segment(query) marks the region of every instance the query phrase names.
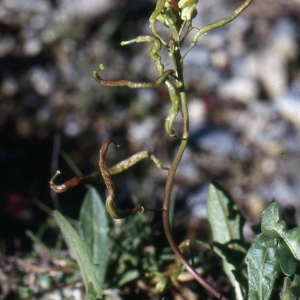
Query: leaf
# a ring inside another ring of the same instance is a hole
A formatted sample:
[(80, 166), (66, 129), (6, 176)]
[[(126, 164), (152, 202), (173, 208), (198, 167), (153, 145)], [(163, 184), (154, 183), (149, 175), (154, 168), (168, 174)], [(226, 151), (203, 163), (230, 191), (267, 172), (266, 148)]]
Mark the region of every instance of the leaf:
[(282, 290), (280, 294), (281, 300), (295, 300), (300, 298), (300, 276), (295, 274), (293, 282), (291, 284), (290, 278), (286, 277), (284, 279), (284, 285)]
[(34, 295), (34, 293), (29, 287), (21, 286), (18, 289), (18, 294), (21, 300), (22, 299), (29, 299), (33, 297)]
[[(174, 262), (169, 265), (163, 273), (164, 274), (160, 274), (160, 278), (155, 287), (156, 290), (161, 293), (166, 291), (166, 290), (172, 283), (176, 281), (182, 269), (182, 264), (180, 260), (177, 256), (175, 256), (174, 261)], [(190, 240), (187, 239), (182, 242), (178, 247), (181, 253), (185, 255), (186, 256), (191, 254), (190, 251)]]
[(97, 192), (93, 187), (89, 187), (84, 199), (80, 212), (79, 220), (80, 222), (80, 233), (89, 249), (92, 255), (92, 260), (93, 264), (98, 265), (97, 274), (97, 278), (101, 286), (103, 285), (105, 277), (106, 271), (110, 255), (109, 248), (108, 229), (109, 231), (107, 216), (105, 207), (102, 202)]
[[(207, 207), (208, 219), (211, 225), (214, 245), (213, 250), (222, 258), (224, 271), (230, 280), (235, 289), (236, 299), (243, 299), (243, 288), (240, 283), (245, 279), (241, 269), (241, 262), (246, 250), (242, 245), (243, 241), (242, 232), (242, 228), (244, 223), (244, 219), (239, 212), (237, 206), (230, 197), (226, 193), (218, 183), (211, 183), (208, 190)], [(232, 251), (241, 254), (233, 258)], [(240, 256), (240, 259), (235, 259)]]
[(279, 263), (282, 271), (286, 276), (290, 276), (294, 275), (297, 267), (297, 263), (293, 257), (292, 253), (291, 252), (288, 247), (284, 241), (279, 241), (279, 244), (276, 250), (275, 256)]
[(280, 272), (280, 266), (278, 262), (275, 257), (275, 254), (277, 246), (276, 241), (272, 238), (267, 237), (260, 233), (252, 244), (247, 254), (245, 259), (248, 269), (249, 291), (248, 300), (265, 300), (269, 299), (272, 292), (275, 280), (279, 276)]
[(277, 203), (270, 203), (262, 213), (262, 233), (270, 237), (278, 238), (282, 238), (290, 250), (293, 256), (296, 260), (300, 261), (300, 227), (297, 227), (290, 230), (286, 230), (286, 223), (283, 221), (279, 221), (279, 208)]
[(81, 273), (85, 286), (87, 292), (91, 289), (91, 285), (97, 294), (97, 297), (101, 299), (102, 297), (102, 289), (96, 278), (96, 273), (97, 267), (91, 263), (89, 250), (86, 244), (82, 240), (78, 234), (72, 226), (58, 211), (54, 211), (53, 214), (56, 221), (62, 232), (66, 242), (69, 248), (74, 255), (79, 266)]
[[(280, 221), (279, 212), (279, 207), (277, 203), (270, 203), (265, 209), (262, 214), (261, 228), (262, 233), (255, 241), (252, 245), (246, 257), (246, 262), (248, 266), (249, 278), (249, 295), (257, 293), (263, 297), (258, 299), (267, 299), (273, 288), (275, 278), (279, 275), (281, 270), (286, 276), (293, 276), (297, 269), (297, 261), (300, 257), (300, 227), (291, 230), (287, 230), (285, 221)], [(264, 249), (264, 255), (269, 256), (263, 263), (260, 258), (254, 258), (257, 252), (258, 253), (266, 244), (269, 249)], [(291, 299), (289, 292), (284, 292), (290, 289), (287, 280), (285, 280), (282, 295), (287, 299)], [(263, 268), (267, 270), (272, 270), (270, 261), (273, 254), (274, 251), (273, 273), (265, 274)], [(261, 295), (261, 290), (268, 290), (268, 293)], [(264, 267), (260, 264), (264, 263)], [(261, 240), (264, 243), (260, 244)]]
[(135, 280), (140, 277), (140, 274), (138, 270), (131, 270), (133, 271), (129, 271), (123, 275), (121, 279), (119, 280), (118, 285), (118, 286), (122, 286), (127, 283), (132, 281)]
[(98, 298), (97, 292), (96, 292), (93, 284), (92, 283), (91, 281), (88, 285), (87, 294), (89, 300), (97, 300)]
[(292, 283), (290, 291), (292, 295), (294, 295), (295, 298), (299, 299), (300, 297), (300, 276), (296, 274), (295, 273), (294, 279)]
[[(226, 193), (218, 183), (213, 183), (209, 185), (207, 202), (207, 206), (208, 218), (212, 228), (213, 240), (221, 244), (225, 244), (234, 241), (242, 241), (242, 229), (244, 222), (244, 220), (239, 211), (236, 205), (232, 199)], [(236, 248), (236, 245), (232, 245), (231, 248)], [(244, 251), (244, 247), (240, 250)]]
[(289, 278), (290, 277), (285, 277), (284, 280), (284, 285), (282, 290), (280, 294), (280, 299), (283, 300), (296, 300), (296, 299), (291, 293), (291, 282)]
[(275, 203), (271, 203), (266, 207), (262, 213), (261, 218), (261, 230), (263, 234), (267, 234), (270, 237), (274, 235), (275, 238), (278, 237), (278, 234), (273, 232), (277, 222), (279, 222), (280, 218), (279, 217), (279, 212), (278, 205)]

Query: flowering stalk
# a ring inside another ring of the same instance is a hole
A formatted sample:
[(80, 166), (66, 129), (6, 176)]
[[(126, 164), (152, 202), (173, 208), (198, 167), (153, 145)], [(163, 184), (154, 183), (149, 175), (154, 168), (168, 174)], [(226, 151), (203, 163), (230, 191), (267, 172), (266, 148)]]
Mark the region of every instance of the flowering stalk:
[[(103, 70), (103, 65), (93, 72), (94, 79), (101, 85), (106, 86), (127, 86), (130, 88), (155, 88), (162, 84), (166, 86), (170, 96), (171, 106), (165, 121), (165, 128), (167, 135), (180, 139), (180, 144), (177, 152), (169, 168), (164, 168), (161, 163), (153, 154), (148, 151), (140, 152), (110, 168), (106, 167), (105, 156), (111, 139), (107, 140), (102, 147), (100, 151), (100, 159), (99, 163), (100, 171), (97, 171), (88, 176), (77, 176), (60, 186), (53, 184), (53, 178), (50, 182), (50, 187), (57, 192), (63, 192), (77, 185), (94, 181), (98, 179), (102, 176), (105, 182), (108, 192), (108, 196), (106, 202), (107, 209), (111, 216), (115, 218), (123, 218), (138, 212), (146, 210), (142, 207), (137, 207), (131, 210), (123, 211), (118, 210), (114, 202), (114, 186), (112, 182), (111, 176), (125, 170), (134, 164), (147, 157), (151, 159), (160, 168), (167, 169), (168, 173), (165, 186), (162, 208), (158, 209), (162, 212), (164, 230), (168, 241), (176, 256), (185, 267), (203, 287), (217, 298), (225, 300), (226, 298), (207, 283), (188, 262), (182, 254), (175, 242), (170, 227), (169, 213), (171, 192), (176, 171), (187, 145), (189, 136), (189, 115), (183, 73), (183, 62), (185, 57), (196, 44), (201, 35), (213, 29), (224, 25), (232, 21), (246, 9), (253, 0), (247, 0), (229, 17), (218, 21), (203, 27), (196, 33), (192, 42), (182, 56), (181, 47), (186, 37), (193, 29), (192, 22), (197, 14), (196, 7), (198, 0), (180, 0), (178, 3), (174, 0), (158, 0), (154, 11), (151, 15), (149, 20), (151, 30), (153, 35), (141, 36), (129, 41), (122, 42), (121, 45), (127, 45), (133, 43), (144, 43), (142, 42), (154, 43), (150, 51), (150, 55), (156, 66), (158, 76), (155, 80), (148, 82), (133, 82), (126, 80), (105, 80), (99, 75), (99, 71)], [(163, 45), (165, 47), (174, 64), (174, 69), (165, 70), (159, 53)], [(165, 41), (159, 34), (156, 28), (157, 21), (162, 23), (169, 28), (172, 35), (169, 41)], [(183, 117), (183, 125), (181, 137), (176, 136), (173, 126), (180, 109)]]

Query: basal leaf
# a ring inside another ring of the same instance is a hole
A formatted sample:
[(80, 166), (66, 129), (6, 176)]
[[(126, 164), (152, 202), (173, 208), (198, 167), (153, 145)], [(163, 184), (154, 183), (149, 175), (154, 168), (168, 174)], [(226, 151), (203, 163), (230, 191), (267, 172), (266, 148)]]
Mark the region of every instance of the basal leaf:
[(277, 248), (277, 244), (274, 238), (267, 237), (260, 233), (252, 244), (247, 254), (245, 260), (247, 265), (248, 271), (249, 291), (248, 300), (266, 300), (270, 299), (274, 284), (275, 280), (280, 274), (280, 266), (278, 262), (275, 257), (275, 255)]
[(292, 283), (290, 291), (293, 296), (297, 299), (299, 299), (300, 297), (300, 276), (296, 274), (294, 275), (294, 279)]
[[(284, 227), (285, 230), (280, 231), (280, 233), (285, 242), (293, 254), (294, 257), (299, 261), (300, 261), (300, 227), (297, 227), (287, 231)], [(285, 224), (285, 222), (282, 221), (280, 222)]]
[(207, 202), (207, 206), (208, 218), (212, 228), (213, 240), (216, 242), (223, 244), (230, 242), (234, 240), (237, 241), (242, 239), (242, 227), (244, 223), (244, 220), (238, 210), (237, 206), (233, 201), (217, 183), (213, 183), (209, 185)]
[(69, 248), (74, 255), (79, 266), (81, 273), (85, 286), (87, 292), (91, 289), (91, 285), (96, 292), (98, 298), (102, 299), (102, 289), (96, 277), (96, 271), (97, 269), (95, 265), (91, 262), (89, 249), (72, 226), (58, 211), (54, 211), (53, 215), (62, 232), (66, 242)]
[(299, 227), (288, 230), (286, 228), (286, 223), (279, 220), (279, 208), (277, 203), (270, 203), (266, 208), (262, 214), (262, 233), (269, 237), (282, 238), (290, 250), (296, 260), (300, 261), (300, 229)]
[(89, 300), (96, 300), (98, 299), (97, 292), (96, 292), (93, 284), (92, 283), (91, 281), (88, 285), (87, 294)]
[(283, 300), (296, 300), (296, 298), (292, 295), (291, 290), (291, 282), (289, 278), (290, 277), (285, 277), (284, 279), (284, 283), (283, 288), (280, 294), (280, 299)]
[(140, 277), (140, 274), (138, 270), (133, 270), (129, 271), (122, 276), (118, 283), (118, 286), (122, 286), (127, 283), (132, 281), (135, 280)]
[(80, 231), (84, 240), (90, 251), (92, 255), (92, 263), (98, 266), (97, 275), (98, 280), (101, 286), (104, 281), (106, 270), (110, 255), (109, 250), (108, 229), (108, 224), (106, 210), (97, 192), (93, 187), (89, 187), (80, 211), (80, 215), (79, 219), (80, 223)]
[(276, 203), (271, 203), (266, 207), (262, 213), (261, 218), (261, 230), (263, 234), (265, 234), (270, 237), (273, 236), (277, 239), (278, 235), (275, 231), (274, 233), (274, 229), (279, 221), (280, 220), (279, 215), (279, 211), (278, 204)]
[[(241, 285), (244, 276), (242, 275), (241, 264), (242, 259), (232, 259), (232, 251), (239, 253), (245, 254), (246, 250), (243, 246), (242, 228), (244, 223), (244, 219), (239, 212), (237, 206), (233, 201), (219, 185), (215, 183), (209, 185), (208, 191), (207, 206), (208, 219), (211, 225), (214, 245), (213, 250), (222, 258), (223, 264), (223, 268), (228, 277), (235, 289), (236, 299), (243, 299), (243, 289)], [(237, 258), (242, 256), (240, 254), (234, 257)]]
[(276, 250), (275, 256), (279, 263), (281, 268), (281, 270), (286, 276), (290, 276), (294, 275), (295, 271), (296, 271), (297, 265), (296, 261), (293, 256), (286, 243), (282, 240), (281, 240)]
[[(270, 203), (265, 209), (262, 214), (261, 228), (262, 234), (256, 238), (249, 251), (246, 258), (246, 262), (248, 266), (249, 280), (249, 295), (252, 295), (254, 300), (256, 293), (260, 298), (257, 299), (267, 299), (273, 288), (274, 280), (280, 273), (281, 270), (285, 275), (290, 277), (294, 275), (297, 269), (297, 260), (300, 260), (300, 228), (295, 228), (291, 230), (287, 230), (285, 221), (280, 221), (279, 211), (279, 207), (277, 203)], [(281, 299), (293, 299), (293, 295), (290, 291), (290, 283), (289, 279), (286, 279), (281, 294)], [(268, 290), (264, 294), (260, 292), (263, 290)], [(265, 258), (264, 265), (262, 259), (263, 255)], [(274, 261), (272, 262), (272, 256)], [(261, 258), (259, 253), (261, 253)], [(270, 270), (273, 272), (268, 272)]]

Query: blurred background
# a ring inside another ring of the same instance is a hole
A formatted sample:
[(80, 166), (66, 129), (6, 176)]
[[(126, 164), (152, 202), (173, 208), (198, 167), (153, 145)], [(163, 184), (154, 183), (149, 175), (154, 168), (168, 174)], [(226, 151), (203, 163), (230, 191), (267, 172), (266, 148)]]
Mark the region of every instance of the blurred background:
[[(119, 42), (150, 33), (148, 20), (156, 1), (102, 0), (1, 0), (0, 5), (0, 243), (3, 252), (9, 255), (29, 250), (32, 244), (24, 234), (25, 229), (38, 230), (47, 216), (34, 202), (39, 201), (52, 209), (58, 209), (64, 214), (77, 219), (85, 188), (79, 187), (67, 193), (58, 195), (50, 194), (48, 182), (58, 168), (62, 173), (55, 181), (61, 183), (75, 175), (60, 154), (63, 150), (85, 175), (98, 169), (99, 149), (107, 137), (113, 137), (122, 147), (110, 146), (107, 156), (108, 166), (141, 150), (152, 150), (165, 165), (169, 165), (179, 144), (177, 140), (168, 137), (163, 128), (170, 102), (164, 85), (156, 89), (132, 90), (126, 87), (118, 88), (102, 87), (93, 80), (92, 73), (102, 62), (105, 66), (102, 76), (106, 79), (130, 79), (136, 81), (152, 80), (157, 77), (154, 64), (148, 56), (151, 44), (135, 44), (121, 47)], [(250, 7), (234, 21), (201, 37), (197, 45), (188, 55), (184, 64), (191, 122), (191, 139), (176, 176), (176, 214), (181, 223), (173, 226), (181, 226), (188, 231), (206, 217), (205, 201), (208, 183), (213, 180), (220, 182), (231, 195), (251, 225), (259, 223), (261, 210), (273, 200), (278, 202), (289, 225), (300, 225), (300, 61), (299, 57), (300, 35), (300, 2), (296, 0), (254, 1)], [(160, 207), (166, 175), (164, 171), (158, 170), (146, 160), (114, 179), (120, 205), (126, 207), (133, 194), (146, 207)], [(230, 15), (242, 1), (198, 0), (198, 15), (193, 24), (197, 28)], [(100, 181), (94, 185), (104, 196), (105, 186)], [(175, 125), (179, 134), (182, 120), (180, 114)], [(194, 30), (186, 40), (186, 48), (192, 39)], [(168, 62), (167, 53), (161, 54)], [(164, 26), (157, 25), (165, 32)]]

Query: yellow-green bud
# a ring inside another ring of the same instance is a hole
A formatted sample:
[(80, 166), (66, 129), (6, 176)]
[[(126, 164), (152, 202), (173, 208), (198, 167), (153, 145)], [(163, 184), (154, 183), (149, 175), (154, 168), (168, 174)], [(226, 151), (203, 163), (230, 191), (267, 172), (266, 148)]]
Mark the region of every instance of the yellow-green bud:
[(181, 10), (181, 19), (184, 20), (190, 21), (192, 19), (196, 17), (197, 13), (196, 7), (198, 0), (180, 0), (178, 4), (178, 6)]

